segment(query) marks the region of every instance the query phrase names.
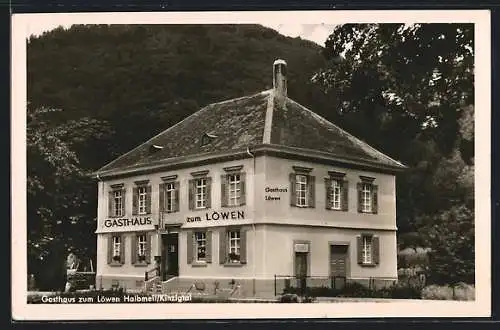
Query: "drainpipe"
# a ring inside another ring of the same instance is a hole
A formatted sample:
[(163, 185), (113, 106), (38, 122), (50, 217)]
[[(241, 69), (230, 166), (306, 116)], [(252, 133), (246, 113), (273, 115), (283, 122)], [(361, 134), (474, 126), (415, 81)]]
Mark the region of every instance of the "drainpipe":
[[(102, 289), (102, 275), (98, 277), (97, 276), (97, 271), (98, 264), (97, 260), (99, 252), (99, 251), (96, 250), (96, 267), (95, 271), (96, 279), (96, 284), (95, 282), (96, 289)], [(97, 172), (96, 177), (99, 182), (98, 183), (101, 187), (101, 201), (105, 200), (104, 199), (105, 194), (104, 191), (104, 184), (102, 179), (100, 178), (98, 173)], [(102, 207), (98, 199), (98, 214), (96, 215), (99, 215), (99, 208), (103, 208)], [(99, 218), (98, 217), (97, 220), (97, 224), (99, 220)], [(99, 285), (98, 286), (97, 280), (99, 281)], [(99, 229), (99, 227), (96, 228)]]
[(247, 147), (247, 154), (249, 154), (253, 159), (253, 187), (254, 195), (253, 193), (254, 198), (253, 201), (252, 214), (252, 218), (253, 240), (253, 258), (252, 262), (253, 276), (252, 285), (253, 283), (253, 296), (255, 296), (256, 292), (255, 284), (256, 278), (256, 274), (255, 267), (257, 258), (256, 257), (256, 239), (255, 218), (255, 206), (256, 208), (255, 201), (255, 186), (256, 188), (255, 181), (256, 174), (255, 176), (256, 166), (256, 159), (254, 154), (250, 152), (250, 149), (248, 145)]

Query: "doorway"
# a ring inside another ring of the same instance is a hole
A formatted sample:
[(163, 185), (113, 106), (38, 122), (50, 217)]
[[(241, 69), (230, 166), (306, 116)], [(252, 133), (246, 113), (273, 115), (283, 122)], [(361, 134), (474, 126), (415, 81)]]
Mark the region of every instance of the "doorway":
[(308, 264), (308, 252), (295, 252), (295, 276), (297, 284), (297, 286), (300, 290), (303, 293), (307, 286)]
[(340, 289), (344, 286), (346, 282), (348, 262), (348, 245), (330, 245), (330, 275), (332, 283), (331, 282), (332, 287)]
[(171, 277), (179, 275), (178, 252), (178, 233), (170, 233), (162, 235), (162, 255), (161, 268), (162, 280), (164, 281)]

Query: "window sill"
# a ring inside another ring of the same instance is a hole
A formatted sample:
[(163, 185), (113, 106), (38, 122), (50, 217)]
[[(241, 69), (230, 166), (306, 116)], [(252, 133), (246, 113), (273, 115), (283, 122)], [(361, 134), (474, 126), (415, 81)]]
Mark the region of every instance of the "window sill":
[(108, 264), (108, 265), (112, 267), (120, 267), (124, 265), (119, 262), (113, 262)]
[(332, 208), (328, 208), (326, 209), (330, 211), (342, 212), (346, 212), (349, 210), (340, 209)]
[(135, 268), (136, 267), (147, 267), (149, 264), (146, 262), (137, 262), (133, 264)]
[(236, 208), (241, 207), (246, 205), (244, 204), (240, 204), (236, 205), (227, 205), (221, 207), (223, 208)]
[(375, 267), (378, 265), (374, 263), (360, 263), (362, 264), (358, 264), (362, 267)]
[(303, 205), (292, 205), (293, 207), (302, 208), (314, 208), (313, 206)]
[(223, 266), (226, 267), (242, 267), (246, 264), (244, 263), (236, 262), (238, 263), (224, 263)]
[(126, 216), (124, 215), (118, 215), (120, 216), (116, 215), (108, 215), (108, 218), (112, 219), (116, 219), (121, 218)]
[(190, 265), (193, 267), (207, 267), (207, 262), (196, 261), (198, 262), (194, 262)]

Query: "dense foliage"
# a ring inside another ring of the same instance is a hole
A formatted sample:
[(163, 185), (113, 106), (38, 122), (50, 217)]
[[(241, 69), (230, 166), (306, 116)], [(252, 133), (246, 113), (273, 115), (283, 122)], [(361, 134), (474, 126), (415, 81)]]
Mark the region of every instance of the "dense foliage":
[(313, 77), (330, 97), (330, 102), (335, 105), (326, 116), (334, 119), (348, 130), (409, 166), (409, 170), (399, 177), (397, 183), (397, 217), (400, 248), (421, 246), (430, 248), (429, 280), (440, 283), (465, 281), (469, 283), (474, 282), (474, 138), (473, 129), (474, 125), (473, 24), (419, 24), (413, 25), (391, 24), (346, 24), (336, 28), (326, 42), (324, 52), (329, 64)]

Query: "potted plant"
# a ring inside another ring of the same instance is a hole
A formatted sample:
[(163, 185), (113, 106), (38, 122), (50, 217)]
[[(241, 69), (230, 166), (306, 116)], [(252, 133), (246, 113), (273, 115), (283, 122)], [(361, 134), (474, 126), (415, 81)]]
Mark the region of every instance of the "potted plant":
[(138, 256), (138, 261), (140, 262), (144, 262), (146, 260), (146, 256), (143, 254), (141, 255), (140, 253)]
[(240, 261), (240, 255), (235, 253), (230, 253), (229, 256), (229, 261), (233, 263), (236, 263)]
[(112, 259), (114, 261), (119, 262), (121, 260), (120, 255), (114, 255)]

